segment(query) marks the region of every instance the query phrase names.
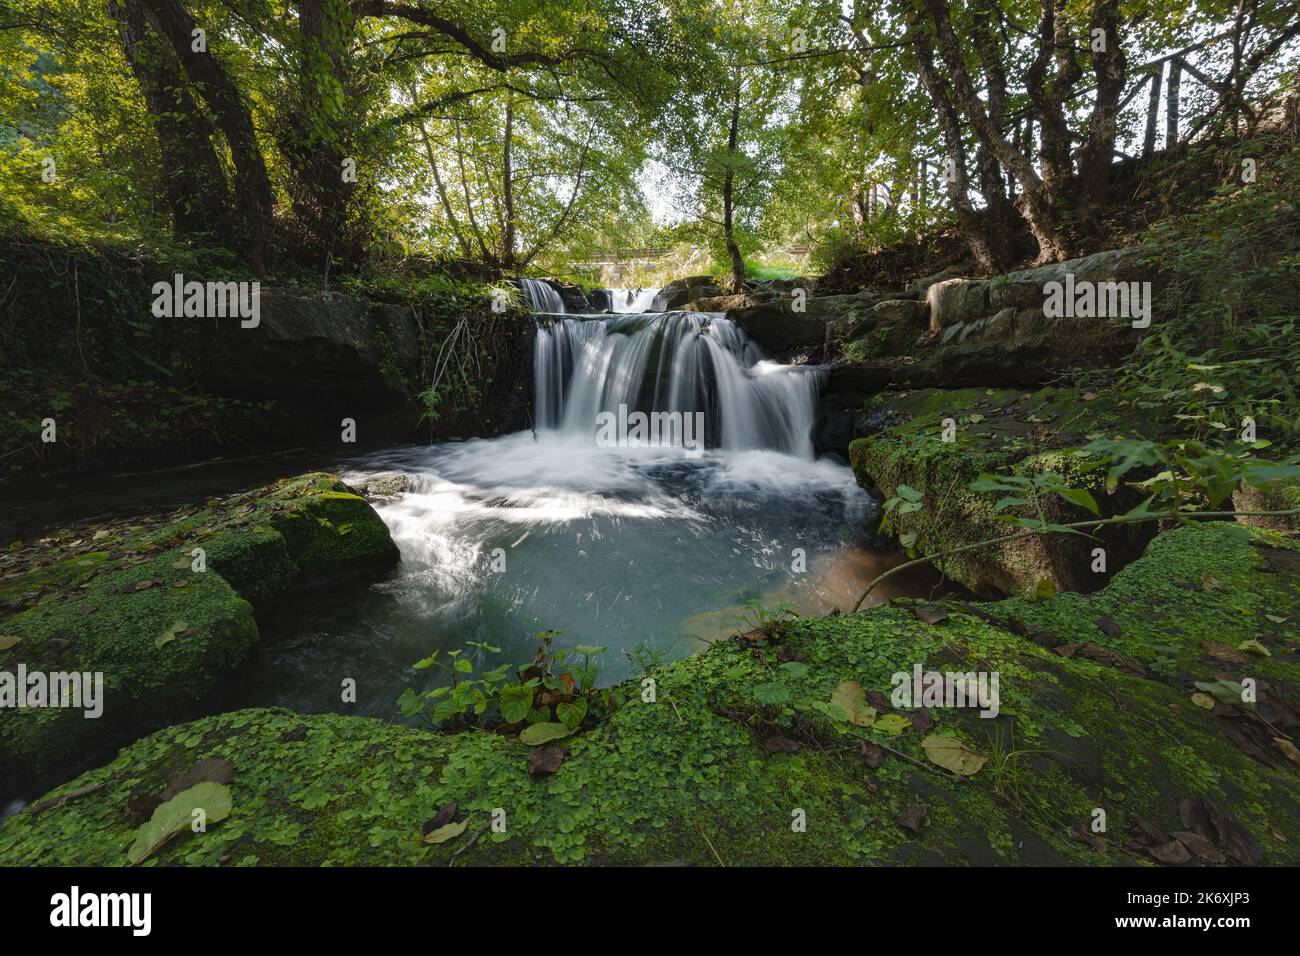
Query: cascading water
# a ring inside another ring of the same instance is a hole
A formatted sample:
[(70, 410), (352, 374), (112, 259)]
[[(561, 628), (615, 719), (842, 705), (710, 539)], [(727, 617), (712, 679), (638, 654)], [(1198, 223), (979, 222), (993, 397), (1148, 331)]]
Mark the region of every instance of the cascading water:
[(812, 459), (811, 430), (824, 371), (818, 368), (785, 366), (762, 360), (759, 350), (733, 322), (715, 313), (672, 312), (596, 320), (541, 320), (534, 353), (535, 419), (538, 428), (595, 437), (599, 412), (619, 413), (619, 409), (704, 415), (706, 446), (732, 451), (766, 449)]
[[(434, 650), (453, 651), (472, 641), (501, 648), (500, 655), (473, 654), (476, 668), (530, 660), (539, 630), (559, 630), (558, 644), (607, 646), (599, 661), (602, 683), (632, 675), (637, 653), (679, 658), (747, 627), (747, 603), (791, 604), (802, 614), (847, 607), (888, 561), (855, 545), (873, 506), (845, 465), (814, 457), (809, 439), (822, 371), (768, 363), (738, 326), (719, 314), (673, 312), (582, 319), (540, 315), (535, 349), (536, 429), (490, 439), (388, 450), (354, 461), (342, 477), (355, 484), (396, 471), (406, 475), (406, 493), (377, 507), (404, 559), (393, 576), (360, 597), (354, 591), (323, 598), (288, 622), (267, 623), (268, 647), (234, 705), (286, 705), (305, 712), (338, 708), (337, 674), (353, 676), (368, 692), (348, 710), (392, 719), (396, 697), (407, 687), (426, 690), (446, 678), (409, 666)], [(642, 412), (703, 413), (706, 447), (693, 457), (680, 446), (606, 447), (596, 440), (596, 417), (622, 404)], [(872, 595), (884, 601), (899, 592), (897, 576)], [(903, 593), (920, 593), (913, 578)]]
[(557, 290), (545, 281), (527, 278), (519, 278), (519, 283), (526, 301), (532, 311), (536, 313), (563, 314), (567, 312), (562, 298)]
[(649, 311), (659, 290), (658, 288), (612, 288), (608, 290), (611, 298), (611, 311), (617, 313), (643, 313)]

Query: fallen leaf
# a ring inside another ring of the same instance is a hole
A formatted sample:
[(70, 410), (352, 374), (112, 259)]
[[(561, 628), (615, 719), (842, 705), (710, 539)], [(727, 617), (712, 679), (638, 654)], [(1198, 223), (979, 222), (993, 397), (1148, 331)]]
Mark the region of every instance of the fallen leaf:
[(795, 741), (779, 735), (775, 735), (766, 739), (764, 742), (765, 747), (768, 753), (794, 753), (799, 749), (800, 745)]
[(232, 761), (226, 758), (205, 758), (198, 761), (188, 770), (175, 773), (169, 778), (166, 786), (157, 799), (164, 802), (200, 783), (207, 782), (222, 784), (230, 784), (235, 772), (235, 767)]
[(920, 834), (928, 814), (928, 806), (924, 804), (912, 804), (904, 809), (897, 820), (899, 826), (916, 834)]
[(884, 752), (881, 747), (873, 743), (862, 741), (860, 747), (860, 753), (864, 762), (871, 769), (878, 769), (883, 762)]
[(1182, 800), (1179, 805), (1179, 816), (1183, 824), (1239, 861), (1248, 865), (1257, 865), (1264, 860), (1264, 852), (1254, 839), (1228, 811), (1218, 804), (1203, 797), (1190, 797)]
[(1300, 750), (1288, 739), (1281, 737), (1274, 737), (1273, 740), (1278, 749), (1293, 763), (1300, 765)]
[(1193, 854), (1204, 861), (1219, 864), (1226, 862), (1226, 857), (1208, 841), (1198, 834), (1191, 831), (1177, 831), (1172, 835), (1187, 848)]
[(6, 636), (0, 636), (0, 651), (9, 650), (18, 644), (23, 638), (17, 635), (8, 635)]
[(428, 844), (440, 844), (456, 837), (463, 833), (468, 825), (468, 818), (458, 823), (449, 823), (423, 835), (423, 843)]
[(227, 785), (210, 782), (204, 782), (179, 793), (156, 808), (150, 819), (136, 831), (135, 839), (128, 851), (128, 860), (135, 865), (145, 860), (176, 834), (191, 828), (195, 812), (200, 809), (208, 826), (229, 816), (232, 804), (231, 791)]
[(934, 726), (934, 719), (929, 710), (923, 707), (916, 710), (910, 711), (906, 714), (914, 729), (918, 732), (923, 734), (929, 732)]
[(1221, 661), (1236, 664), (1246, 664), (1251, 661), (1247, 656), (1237, 649), (1225, 644), (1209, 642), (1202, 642), (1202, 648), (1206, 655)]
[(442, 806), (434, 818), (425, 824), (422, 831), (422, 835), (426, 835), (430, 832), (446, 825), (454, 821), (458, 808), (458, 803), (454, 800), (448, 802)]
[(549, 775), (557, 772), (568, 752), (568, 747), (561, 745), (551, 745), (536, 748), (530, 751), (528, 757), (528, 768), (531, 775), (536, 776)]
[(892, 736), (896, 736), (912, 729), (913, 725), (909, 719), (904, 715), (894, 713), (878, 717), (872, 726), (876, 730)]
[(1196, 688), (1209, 694), (1219, 701), (1226, 704), (1242, 704), (1243, 685), (1239, 682), (1222, 679), (1212, 682), (1195, 682)]
[(1108, 616), (1103, 616), (1096, 621), (1096, 625), (1103, 633), (1112, 638), (1119, 638), (1122, 634), (1122, 629), (1118, 623)]
[(151, 580), (143, 580), (135, 582), (134, 587), (135, 591), (142, 591), (151, 587), (155, 583)]
[(1134, 815), (1133, 820), (1142, 832), (1142, 842), (1160, 844), (1168, 843), (1173, 838), (1157, 825), (1138, 815)]
[(1253, 639), (1247, 639), (1236, 646), (1238, 650), (1246, 651), (1260, 656), (1271, 657), (1271, 651), (1257, 640)]
[(933, 605), (916, 605), (911, 609), (916, 617), (926, 624), (938, 624), (948, 619), (949, 613), (947, 609), (941, 606)]
[(1148, 853), (1159, 862), (1169, 865), (1181, 865), (1189, 862), (1191, 858), (1189, 851), (1181, 842), (1175, 839), (1165, 844), (1149, 848)]
[(1212, 711), (1216, 705), (1214, 698), (1207, 694), (1200, 692), (1196, 692), (1191, 695), (1192, 702), (1201, 708)]
[(157, 649), (160, 649), (175, 639), (178, 633), (183, 630), (188, 626), (186, 622), (178, 621), (173, 624), (170, 628), (164, 631), (156, 637), (154, 642)]
[(840, 682), (832, 695), (831, 704), (840, 708), (846, 714), (845, 718), (851, 725), (864, 727), (873, 725), (876, 717), (876, 710), (867, 703), (865, 691), (860, 683), (853, 681)]
[(1265, 614), (1266, 619), (1275, 624), (1282, 624), (1289, 619), (1286, 617), (1282, 617), (1269, 614)]
[(987, 762), (987, 757), (969, 749), (957, 739), (932, 733), (921, 741), (928, 758), (934, 763), (961, 776), (971, 776), (978, 772)]
[(1093, 832), (1088, 824), (1082, 821), (1075, 821), (1073, 828), (1074, 832), (1087, 844), (1096, 852), (1103, 853), (1106, 851), (1106, 841), (1100, 834)]

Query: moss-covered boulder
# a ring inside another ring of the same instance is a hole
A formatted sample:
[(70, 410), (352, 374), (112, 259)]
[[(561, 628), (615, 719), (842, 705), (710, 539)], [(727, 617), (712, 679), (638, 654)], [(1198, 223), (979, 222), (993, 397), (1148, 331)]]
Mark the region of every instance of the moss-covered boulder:
[(172, 514), (70, 529), (4, 551), (0, 563), (0, 690), (29, 675), (59, 673), (102, 675), (103, 697), (100, 716), (86, 717), (84, 707), (0, 706), (0, 777), (10, 786), (17, 780), (76, 770), (105, 746), (190, 712), (248, 657), (259, 637), (252, 605), (307, 587), (337, 581), (340, 577), (380, 573), (397, 561), (397, 551), (381, 519), (363, 499), (332, 475), (311, 474)]
[[(1111, 396), (1051, 387), (1032, 392), (972, 388), (956, 390), (929, 389), (884, 393), (876, 399), (870, 415), (884, 427), (850, 443), (850, 460), (859, 483), (891, 498), (902, 485), (922, 492), (922, 511), (890, 518), (881, 530), (897, 536), (914, 535), (916, 553), (927, 554), (1007, 535), (1009, 527), (996, 519), (998, 494), (970, 492), (968, 485), (981, 474), (1001, 472), (1028, 476), (1052, 470), (1093, 495), (1106, 515), (1125, 510), (1137, 501), (1123, 491), (1108, 496), (1104, 487), (1104, 471), (1088, 470), (1089, 460), (1077, 451), (1092, 438), (1142, 435), (1144, 426)], [(1106, 569), (1116, 568), (1138, 553), (1151, 532), (1139, 525), (1105, 528), (1099, 540), (1069, 535), (1040, 536), (955, 554), (934, 561), (946, 575), (985, 596), (1026, 592), (1045, 579), (1058, 589), (1095, 590), (1106, 581), (1106, 572), (1094, 571), (1092, 551), (1100, 543), (1107, 551)], [(1090, 517), (1087, 512), (1053, 497), (1044, 502), (1043, 516), (1060, 524)]]
[[(1300, 859), (1300, 767), (1265, 763), (1233, 741), (1223, 727), (1234, 719), (1194, 704), (1178, 681), (1138, 672), (1083, 654), (1064, 655), (993, 619), (998, 605), (933, 607), (904, 601), (852, 615), (807, 619), (726, 642), (654, 672), (654, 695), (638, 680), (614, 689), (621, 705), (594, 728), (561, 741), (568, 749), (551, 773), (530, 773), (529, 747), (498, 733), (475, 732), (441, 735), (364, 718), (250, 709), (168, 728), (125, 749), (114, 762), (65, 785), (0, 826), (0, 862), (11, 863), (123, 864), (134, 833), (168, 787), (203, 760), (227, 769), (231, 815), (199, 835), (185, 831), (156, 853), (150, 865), (549, 863), (843, 864), (864, 863), (1296, 864)], [(1224, 573), (1225, 592), (1256, 583), (1279, 616), (1300, 613), (1294, 569), (1260, 565), (1284, 544), (1211, 528), (1173, 531), (1102, 594), (1072, 601), (1102, 601), (1115, 619), (1134, 623), (1159, 594), (1170, 562), (1176, 584), (1211, 543), (1235, 569)], [(899, 674), (910, 676), (916, 668), (998, 674), (998, 716), (982, 719), (974, 709), (896, 706), (891, 698)], [(1206, 599), (1179, 605), (1188, 630), (1218, 626), (1222, 612)], [(853, 725), (829, 702), (855, 698)], [(1151, 639), (1161, 628), (1153, 617), (1131, 633)], [(963, 776), (940, 767), (956, 752)]]

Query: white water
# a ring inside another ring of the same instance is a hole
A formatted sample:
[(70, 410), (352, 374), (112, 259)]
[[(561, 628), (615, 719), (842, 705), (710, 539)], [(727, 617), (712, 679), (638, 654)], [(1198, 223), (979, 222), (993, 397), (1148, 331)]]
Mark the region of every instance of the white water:
[(763, 360), (758, 349), (736, 325), (719, 313), (671, 312), (603, 319), (541, 321), (534, 348), (535, 421), (538, 428), (594, 439), (599, 412), (618, 413), (620, 405), (645, 412), (704, 413), (705, 445), (731, 451), (769, 449), (808, 459), (813, 457), (811, 437), (818, 395), (825, 372), (821, 368), (788, 366)]
[(562, 297), (551, 285), (541, 280), (526, 278), (520, 278), (519, 280), (524, 297), (531, 310), (536, 313), (565, 314), (566, 310)]
[[(643, 644), (672, 660), (749, 627), (745, 602), (792, 603), (803, 614), (850, 607), (866, 582), (883, 570), (877, 557), (855, 546), (872, 504), (843, 464), (814, 457), (810, 439), (821, 371), (767, 363), (740, 329), (717, 314), (661, 313), (587, 319), (540, 316), (535, 358), (536, 430), (458, 443), (392, 449), (359, 459), (342, 476), (353, 483), (396, 471), (407, 475), (408, 492), (376, 507), (402, 552), (398, 572), (360, 597), (354, 592), (322, 597), (311, 610), (278, 627), (245, 691), (248, 704), (278, 704), (306, 711), (338, 709), (337, 674), (353, 675), (366, 692), (359, 711), (391, 719), (394, 701), (406, 686), (425, 691), (446, 678), (409, 666), (436, 648), (445, 653), (477, 640), (502, 648), (500, 655), (475, 656), (476, 667), (529, 660), (542, 629), (558, 629), (560, 645), (591, 644), (610, 648), (599, 660), (602, 684), (637, 673), (627, 655)], [(697, 458), (676, 447), (601, 447), (596, 444), (596, 414), (622, 402), (637, 410), (704, 411), (708, 449)]]
[(611, 311), (624, 314), (641, 313), (649, 311), (659, 290), (658, 288), (610, 288), (609, 292), (611, 297)]

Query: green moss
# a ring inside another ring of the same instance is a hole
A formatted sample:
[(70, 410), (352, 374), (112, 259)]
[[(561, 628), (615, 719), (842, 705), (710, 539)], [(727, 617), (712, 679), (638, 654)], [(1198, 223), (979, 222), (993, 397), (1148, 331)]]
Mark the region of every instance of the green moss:
[[(876, 405), (900, 423), (850, 444), (850, 460), (859, 482), (890, 498), (902, 484), (923, 492), (923, 511), (891, 520), (882, 530), (895, 534), (916, 534), (914, 549), (919, 555), (970, 544), (1007, 534), (1008, 525), (995, 519), (997, 495), (970, 492), (967, 486), (981, 474), (1001, 472), (1029, 476), (1051, 470), (1068, 477), (1073, 485), (1093, 492), (1107, 514), (1132, 505), (1125, 493), (1105, 495), (1102, 475), (1087, 468), (1091, 460), (1078, 452), (1078, 446), (1095, 437), (1139, 430), (1131, 414), (1104, 395), (1085, 402), (1077, 390), (1049, 388), (1030, 393), (993, 389), (925, 390), (879, 396)], [(976, 592), (993, 595), (1025, 592), (1045, 578), (1060, 588), (1090, 589), (1105, 581), (1090, 572), (1091, 542), (1059, 537), (1032, 539), (949, 556), (935, 562), (945, 574)], [(1106, 530), (1102, 543), (1115, 554), (1115, 565), (1142, 545), (1144, 529), (1128, 527)], [(1088, 517), (1087, 513), (1057, 499), (1048, 499), (1043, 510), (1049, 521), (1064, 522)], [(944, 420), (954, 419), (956, 441), (944, 441)]]
[[(305, 587), (326, 584), (342, 576), (381, 572), (397, 560), (397, 551), (381, 519), (368, 504), (334, 476), (313, 473), (162, 517), (52, 533), (38, 545), (3, 555), (12, 576), (3, 578), (0, 602), (20, 611), (0, 624), (0, 635), (20, 639), (0, 656), (0, 668), (103, 673), (107, 699), (102, 717), (86, 720), (79, 709), (0, 710), (0, 771), (39, 775), (79, 761), (132, 728), (153, 729), (209, 693), (220, 679), (245, 661), (259, 636), (249, 602), (264, 602)], [(179, 631), (161, 647), (154, 646), (160, 634)], [(87, 550), (98, 543), (109, 550)]]
[[(4, 622), (4, 633), (21, 638), (10, 650), (0, 652), (0, 666), (13, 670), (22, 662), (29, 670), (102, 673), (106, 697), (102, 716), (89, 720), (80, 709), (0, 709), (0, 766), (39, 774), (81, 757), (98, 741), (110, 737), (139, 715), (172, 713), (211, 690), (218, 679), (245, 659), (258, 637), (251, 607), (216, 573), (194, 574), (179, 551), (170, 553), (95, 577), (89, 587), (39, 605)], [(167, 631), (174, 634), (161, 648), (154, 643)]]
[[(1300, 567), (1300, 554), (1290, 551), (1288, 540), (1223, 521), (1177, 529), (1156, 538), (1143, 557), (1121, 570), (1105, 590), (1095, 595), (1060, 594), (1038, 603), (1014, 598), (987, 607), (997, 619), (1030, 628), (1055, 644), (1090, 643), (1114, 650), (1158, 677), (1173, 679), (1188, 675), (1209, 682), (1221, 675), (1254, 676), (1289, 686), (1300, 699), (1300, 593), (1294, 573), (1279, 573), (1279, 569)], [(1243, 642), (1259, 640), (1270, 655), (1238, 648)], [(1222, 658), (1223, 647), (1247, 659), (1243, 662)], [(1256, 546), (1242, 545), (1243, 534)], [(1211, 644), (1221, 656), (1205, 651)]]
[(61, 592), (77, 588), (94, 575), (109, 557), (109, 553), (105, 551), (84, 552), (76, 556), (16, 573), (11, 577), (0, 579), (0, 607), (15, 605), (27, 598), (37, 602), (55, 597)]
[(268, 502), (271, 526), (284, 537), (288, 553), (299, 569), (302, 578), (320, 583), (363, 567), (381, 569), (396, 563), (398, 554), (385, 525), (366, 501), (333, 476), (317, 473), (278, 484)]
[[(854, 615), (799, 620), (774, 643), (727, 642), (656, 672), (656, 701), (646, 703), (636, 680), (615, 690), (624, 703), (595, 728), (565, 741), (570, 752), (553, 777), (530, 777), (523, 745), (499, 735), (479, 732), (440, 735), (363, 718), (250, 709), (161, 730), (54, 794), (100, 783), (104, 787), (39, 815), (26, 810), (0, 826), (0, 861), (117, 865), (144, 815), (128, 808), (132, 794), (159, 792), (170, 775), (205, 757), (225, 756), (235, 764), (232, 815), (204, 834), (185, 834), (159, 852), (158, 864), (447, 864), (457, 850), (463, 864), (571, 863), (824, 864), (899, 863), (1149, 863), (1137, 846), (1136, 818), (1178, 831), (1178, 801), (1191, 795), (1217, 801), (1260, 843), (1268, 863), (1300, 862), (1300, 810), (1293, 771), (1258, 764), (1225, 740), (1222, 718), (1188, 705), (1180, 688), (1077, 657), (1066, 658), (954, 606), (945, 622), (924, 624), (905, 601)], [(832, 723), (819, 707), (844, 680), (890, 696), (894, 673), (910, 674), (915, 664), (938, 670), (993, 670), (1000, 675), (1001, 716), (984, 720), (970, 710), (933, 709), (934, 732), (956, 737), (991, 759), (976, 775), (961, 783), (930, 769), (916, 729), (891, 736), (876, 727), (854, 730)], [(463, 836), (438, 846), (421, 842), (421, 826), (453, 799), (470, 822)], [(1162, 538), (1151, 563), (1195, 561), (1207, 539), (1178, 531)], [(1101, 808), (1107, 815), (1106, 847), (1096, 852), (1075, 834)], [(790, 712), (760, 702), (754, 689), (778, 676), (790, 690)], [(915, 762), (888, 755), (874, 771), (858, 755), (863, 741), (885, 744)], [(897, 825), (900, 813), (918, 802), (928, 806), (927, 823), (919, 836)], [(1214, 546), (1234, 563), (1252, 560), (1252, 545), (1228, 534)], [(769, 753), (761, 741), (775, 732), (806, 743), (795, 753)], [(1184, 608), (1192, 627), (1215, 626), (1210, 605), (1198, 602)], [(1140, 601), (1144, 576), (1131, 574), (1111, 586)], [(503, 834), (488, 827), (497, 808), (505, 812)], [(796, 810), (807, 816), (806, 833), (790, 827)], [(802, 668), (781, 667), (779, 658), (800, 660)]]

